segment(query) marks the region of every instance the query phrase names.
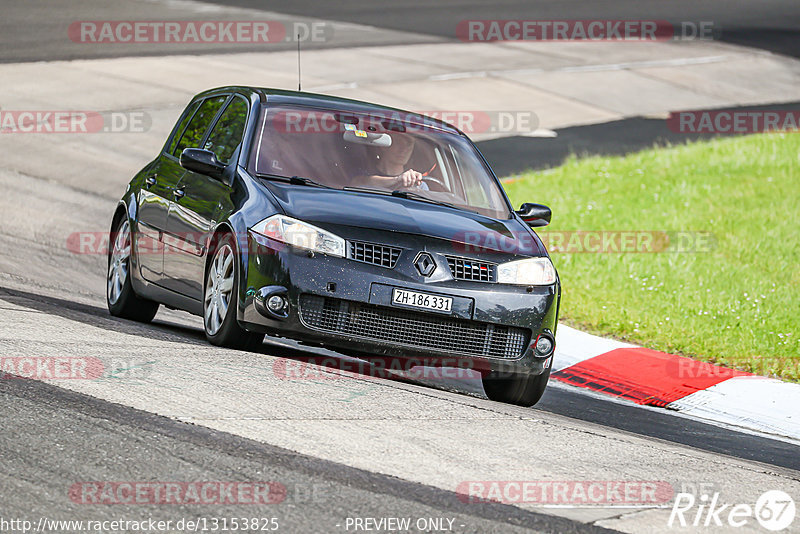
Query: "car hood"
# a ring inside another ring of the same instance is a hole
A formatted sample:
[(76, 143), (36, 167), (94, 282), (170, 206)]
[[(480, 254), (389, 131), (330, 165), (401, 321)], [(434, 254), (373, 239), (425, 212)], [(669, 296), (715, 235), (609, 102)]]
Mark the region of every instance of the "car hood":
[(308, 222), (332, 231), (338, 226), (346, 226), (405, 233), (441, 239), (508, 253), (535, 256), (545, 255), (546, 251), (539, 238), (517, 219), (499, 220), (468, 211), (454, 209), (421, 201), (370, 193), (333, 190), (271, 182), (266, 184), (288, 216)]

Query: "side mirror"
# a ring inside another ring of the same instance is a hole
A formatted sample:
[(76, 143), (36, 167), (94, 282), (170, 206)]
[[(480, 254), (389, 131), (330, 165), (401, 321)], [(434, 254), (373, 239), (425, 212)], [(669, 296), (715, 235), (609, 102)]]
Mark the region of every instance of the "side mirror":
[(185, 148), (180, 155), (180, 165), (187, 170), (210, 176), (216, 178), (221, 178), (225, 166), (217, 160), (216, 156), (212, 151), (196, 148)]
[(523, 221), (531, 227), (542, 227), (547, 225), (551, 222), (552, 213), (550, 208), (544, 205), (532, 203), (524, 203), (516, 213), (521, 217)]

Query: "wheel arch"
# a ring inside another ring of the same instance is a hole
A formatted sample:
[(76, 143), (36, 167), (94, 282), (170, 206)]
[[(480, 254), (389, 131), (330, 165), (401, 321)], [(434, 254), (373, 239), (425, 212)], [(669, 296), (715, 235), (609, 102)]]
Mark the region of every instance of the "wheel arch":
[[(218, 242), (221, 237), (226, 234), (236, 235), (229, 222), (225, 221), (217, 225), (210, 234), (207, 243), (207, 249), (204, 266), (204, 279), (203, 284), (205, 290), (205, 279), (208, 274), (208, 270), (210, 266), (213, 255), (215, 253)], [(235, 252), (239, 254), (239, 248), (238, 243), (233, 243), (236, 248)]]
[[(127, 215), (130, 220), (132, 215), (129, 212), (128, 206), (124, 200), (120, 200), (113, 214), (110, 227), (109, 234), (111, 236), (122, 218)], [(110, 260), (113, 244), (110, 237), (107, 249), (107, 256)], [(133, 248), (132, 246), (131, 254), (133, 255)]]
[(247, 247), (246, 238), (246, 229), (241, 230), (235, 229), (235, 223), (230, 220), (226, 220), (219, 223), (210, 233), (207, 244), (207, 250), (204, 265), (202, 287), (202, 298), (205, 299), (206, 286), (209, 269), (219, 242), (222, 236), (229, 235), (233, 237), (234, 254), (236, 260), (234, 265), (237, 270), (237, 275), (240, 282), (237, 297), (237, 320), (241, 320), (243, 315), (244, 299), (246, 289), (244, 289), (245, 284), (240, 281), (247, 281), (247, 263), (245, 255), (242, 253), (243, 247)]

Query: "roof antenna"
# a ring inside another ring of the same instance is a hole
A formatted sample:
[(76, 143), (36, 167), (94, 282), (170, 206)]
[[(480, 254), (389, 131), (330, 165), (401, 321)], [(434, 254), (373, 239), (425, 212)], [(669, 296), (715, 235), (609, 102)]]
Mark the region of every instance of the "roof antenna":
[(298, 92), (302, 91), (301, 86), (301, 75), (300, 52), (300, 35), (298, 32), (297, 37), (297, 50), (298, 72)]

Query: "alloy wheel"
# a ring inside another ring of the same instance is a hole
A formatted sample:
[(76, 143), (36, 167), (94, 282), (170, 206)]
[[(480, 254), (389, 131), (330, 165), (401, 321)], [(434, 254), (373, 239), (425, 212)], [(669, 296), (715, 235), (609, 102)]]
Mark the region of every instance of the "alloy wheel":
[(229, 244), (224, 244), (217, 249), (209, 270), (204, 301), (204, 316), (206, 331), (213, 336), (218, 332), (226, 316), (233, 292), (234, 278), (234, 254)]
[(115, 304), (119, 300), (128, 275), (129, 263), (131, 248), (130, 228), (127, 220), (125, 220), (118, 230), (115, 238), (109, 265), (107, 280), (108, 299), (111, 304)]

